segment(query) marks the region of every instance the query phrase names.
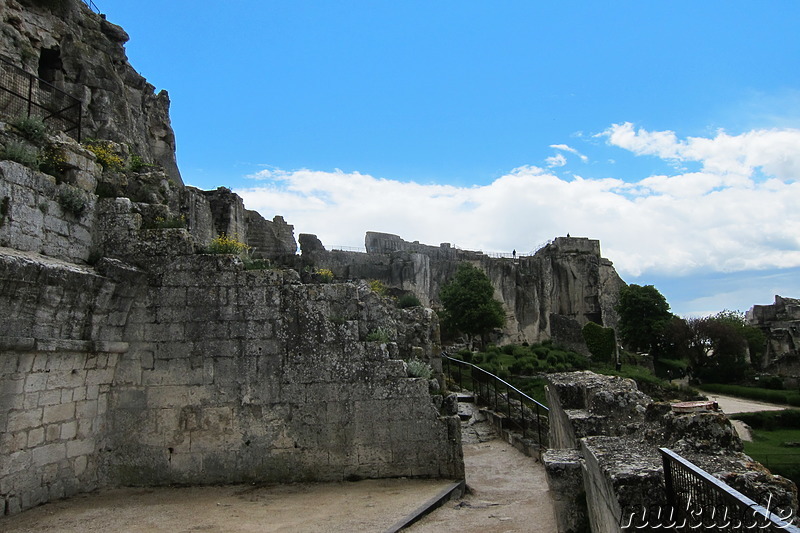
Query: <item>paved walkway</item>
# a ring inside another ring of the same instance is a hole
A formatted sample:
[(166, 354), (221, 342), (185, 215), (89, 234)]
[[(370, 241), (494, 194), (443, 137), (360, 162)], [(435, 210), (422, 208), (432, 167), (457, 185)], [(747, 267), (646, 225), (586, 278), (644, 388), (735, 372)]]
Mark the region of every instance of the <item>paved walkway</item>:
[(470, 492), (465, 498), (457, 502), (448, 502), (406, 530), (415, 533), (506, 533), (515, 532), (538, 533), (552, 533), (557, 531), (556, 523), (543, 465), (532, 458), (526, 456), (506, 442), (498, 438), (486, 422), (478, 421), (462, 429), (467, 484)]

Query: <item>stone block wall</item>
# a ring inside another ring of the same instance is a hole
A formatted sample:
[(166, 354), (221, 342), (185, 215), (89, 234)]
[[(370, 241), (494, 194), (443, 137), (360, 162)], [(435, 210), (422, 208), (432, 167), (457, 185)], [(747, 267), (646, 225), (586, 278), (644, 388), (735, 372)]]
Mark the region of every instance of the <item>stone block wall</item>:
[[(84, 261), (89, 257), (92, 243), (91, 229), (93, 220), (95, 197), (82, 189), (67, 183), (57, 184), (55, 178), (28, 168), (18, 163), (10, 161), (0, 161), (0, 246), (35, 252), (74, 261)], [(83, 199), (85, 207), (80, 214), (76, 214), (63, 207), (62, 195), (74, 195)]]
[[(0, 248), (0, 372), (0, 496), (7, 514), (81, 491), (110, 486), (187, 483), (276, 482), (410, 476), (462, 479), (463, 471), (458, 417), (441, 411), (437, 382), (408, 377), (402, 357), (418, 356), (436, 365), (438, 322), (430, 310), (400, 310), (389, 307), (364, 284), (302, 284), (295, 270), (248, 270), (235, 255), (150, 256), (149, 270), (143, 272), (114, 259), (102, 259), (95, 269), (19, 251)], [(397, 343), (366, 342), (366, 335), (380, 327), (392, 334)]]
[(0, 324), (0, 458), (0, 499), (4, 500), (4, 514), (14, 513), (41, 503), (98, 487), (103, 479), (102, 458), (109, 412), (108, 401), (118, 359), (127, 350), (127, 343), (119, 341), (133, 296), (129, 282), (137, 279), (136, 272), (110, 260), (99, 267), (105, 276), (91, 269), (28, 253), (0, 248), (0, 308), (4, 312)]
[(4, 514), (12, 514), (39, 504), (94, 489), (102, 484), (102, 456), (108, 419), (108, 400), (119, 352), (124, 352), (125, 343), (107, 343), (96, 345), (90, 342), (0, 338), (0, 449), (3, 459), (0, 469), (0, 496), (4, 501)]
[(390, 359), (386, 345), (364, 341), (365, 332), (379, 323), (370, 324), (370, 291), (353, 284), (303, 285), (291, 271), (247, 271), (231, 256), (179, 258), (150, 275), (148, 294), (133, 310), (126, 337), (140, 339), (120, 361), (110, 406), (114, 413), (109, 433), (111, 478), (130, 484), (313, 480), (406, 476), (460, 477), (462, 473), (458, 419), (440, 416), (429, 393), (427, 380), (407, 378), (402, 360)]

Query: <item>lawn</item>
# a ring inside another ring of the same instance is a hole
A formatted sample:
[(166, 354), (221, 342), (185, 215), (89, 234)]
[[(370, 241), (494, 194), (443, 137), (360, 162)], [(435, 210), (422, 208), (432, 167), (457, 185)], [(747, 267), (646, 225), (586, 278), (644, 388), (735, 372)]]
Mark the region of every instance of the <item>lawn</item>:
[(800, 417), (800, 411), (792, 410), (775, 412), (743, 413), (732, 416), (741, 420), (751, 426), (753, 437), (753, 442), (744, 442), (745, 452), (755, 460), (765, 465), (775, 474), (779, 474), (800, 484), (800, 447), (790, 446), (791, 443), (800, 443), (800, 426), (797, 422)]

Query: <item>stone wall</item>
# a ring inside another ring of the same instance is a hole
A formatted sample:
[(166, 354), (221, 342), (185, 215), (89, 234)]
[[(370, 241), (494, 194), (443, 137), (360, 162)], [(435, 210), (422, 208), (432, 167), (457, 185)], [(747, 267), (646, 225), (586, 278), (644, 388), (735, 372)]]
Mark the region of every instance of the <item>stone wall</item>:
[(134, 298), (139, 272), (108, 259), (95, 270), (28, 253), (0, 248), (0, 307), (3, 311), (0, 323), (0, 455), (3, 459), (0, 469), (0, 497), (4, 502), (4, 514), (14, 513), (47, 501), (97, 488), (103, 481), (102, 451), (105, 447), (109, 396), (118, 359), (127, 350), (127, 343), (119, 341), (129, 308)]
[[(790, 510), (797, 517), (797, 489), (791, 481), (772, 474), (742, 453), (742, 443), (726, 416), (720, 412), (678, 413), (665, 403), (655, 403), (637, 389), (633, 380), (597, 375), (590, 371), (548, 375), (547, 391), (550, 414), (550, 443), (553, 448), (542, 455), (553, 497), (560, 532), (620, 532), (633, 514), (640, 517), (643, 510), (669, 509), (665, 493), (662, 461), (657, 448), (667, 447), (762, 505), (772, 505), (772, 509)], [(637, 523), (632, 526), (647, 529), (647, 523)]]
[(353, 284), (304, 285), (293, 271), (247, 271), (231, 256), (204, 256), (178, 259), (150, 273), (148, 293), (133, 310), (126, 337), (139, 339), (119, 363), (111, 404), (114, 414), (110, 427), (111, 477), (128, 484), (199, 483), (259, 481), (334, 480), (368, 477), (422, 476), (459, 478), (462, 474), (458, 421), (455, 417), (440, 417), (426, 380), (407, 378), (403, 360), (391, 358), (388, 346), (365, 341), (368, 331), (390, 323), (373, 316), (378, 297), (366, 287)]
[[(26, 251), (31, 251), (75, 261), (84, 261), (88, 259), (92, 245), (92, 230), (95, 198), (84, 189), (64, 182), (58, 184), (53, 177), (32, 170), (14, 161), (0, 161), (0, 245)], [(67, 198), (76, 198), (85, 205), (79, 212), (68, 209)], [(89, 159), (86, 164), (94, 164)]]
[[(438, 321), (430, 310), (400, 310), (388, 305), (365, 284), (302, 284), (293, 270), (247, 270), (235, 255), (158, 255), (154, 247), (143, 271), (106, 257), (93, 268), (16, 250), (0, 249), (0, 430), (0, 454), (7, 459), (0, 468), (0, 492), (6, 515), (57, 498), (100, 487), (183, 483), (276, 482), (409, 476), (463, 479), (459, 421), (455, 413), (443, 412), (437, 382), (407, 376), (403, 358), (419, 357), (438, 369)], [(379, 327), (394, 337), (389, 344), (365, 341)]]

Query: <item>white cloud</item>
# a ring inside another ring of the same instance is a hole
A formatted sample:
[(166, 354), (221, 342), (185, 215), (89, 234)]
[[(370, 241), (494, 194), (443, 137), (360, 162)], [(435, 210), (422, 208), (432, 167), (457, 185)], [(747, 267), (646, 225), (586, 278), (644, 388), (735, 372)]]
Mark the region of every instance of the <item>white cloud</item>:
[(366, 230), (393, 232), (404, 238), (431, 244), (450, 242), (463, 248), (488, 251), (529, 251), (538, 244), (559, 235), (585, 236), (600, 239), (605, 256), (612, 260), (623, 277), (650, 274), (682, 275), (700, 271), (730, 272), (800, 266), (800, 210), (796, 209), (800, 190), (800, 130), (758, 130), (734, 137), (720, 132), (714, 138), (679, 140), (673, 132), (645, 132), (625, 123), (607, 130), (608, 142), (637, 153), (696, 160), (703, 165), (699, 172), (644, 177), (635, 183), (614, 179), (562, 178), (546, 170), (531, 166), (517, 168), (484, 186), (429, 185), (376, 178), (367, 174), (305, 170), (265, 170), (252, 177), (261, 180), (252, 187), (238, 190), (248, 208), (257, 209), (269, 218), (281, 213), (298, 233), (316, 233), (326, 245), (362, 246)]
[(576, 149), (565, 144), (554, 144), (549, 147), (559, 150), (568, 152), (577, 155), (584, 163), (588, 162), (588, 157), (580, 152)]
[(668, 160), (701, 162), (705, 171), (721, 176), (727, 184), (742, 184), (751, 177), (756, 169), (760, 168), (764, 174), (783, 180), (796, 180), (800, 174), (800, 129), (786, 129), (753, 130), (740, 135), (730, 135), (721, 130), (713, 138), (689, 137), (685, 140), (679, 140), (673, 131), (651, 132), (640, 128), (636, 130), (632, 123), (614, 124), (598, 136), (607, 137), (609, 144), (623, 148), (639, 155), (652, 155)]
[(560, 167), (565, 166), (567, 162), (565, 157), (561, 154), (556, 154), (555, 156), (549, 157), (545, 160), (548, 167)]

